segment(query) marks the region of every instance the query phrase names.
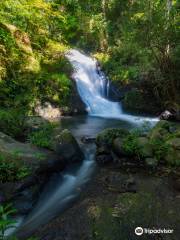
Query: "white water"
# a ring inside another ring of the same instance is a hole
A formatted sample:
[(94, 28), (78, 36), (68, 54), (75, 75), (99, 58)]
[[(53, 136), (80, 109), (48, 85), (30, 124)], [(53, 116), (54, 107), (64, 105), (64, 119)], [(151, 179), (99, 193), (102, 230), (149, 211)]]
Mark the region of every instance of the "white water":
[[(34, 208), (30, 213), (24, 220), (17, 231), (17, 236), (22, 238), (28, 236), (36, 230), (41, 225), (46, 223), (55, 217), (59, 214), (71, 204), (78, 196), (81, 191), (83, 186), (90, 180), (91, 176), (95, 169), (96, 165), (94, 161), (94, 147), (86, 149), (85, 154), (85, 158), (81, 165), (76, 169), (68, 169), (61, 174), (60, 173), (55, 176), (49, 182), (46, 186), (39, 199), (38, 202)], [(10, 234), (14, 232), (12, 231)]]
[(81, 98), (86, 105), (89, 115), (94, 116), (109, 118), (119, 119), (127, 121), (138, 124), (146, 121), (155, 122), (159, 120), (156, 118), (139, 117), (127, 114), (125, 114), (122, 110), (121, 104), (117, 102), (113, 102), (107, 99), (109, 89), (109, 83), (102, 71), (97, 72), (97, 61), (81, 53), (77, 50), (70, 50), (66, 55), (69, 60), (73, 66), (75, 70), (73, 76), (76, 82), (78, 91)]

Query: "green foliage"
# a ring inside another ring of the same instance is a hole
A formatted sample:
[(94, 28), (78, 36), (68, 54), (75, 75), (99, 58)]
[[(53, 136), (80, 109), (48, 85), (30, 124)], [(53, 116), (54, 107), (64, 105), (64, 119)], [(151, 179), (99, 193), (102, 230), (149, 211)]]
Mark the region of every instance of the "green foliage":
[(0, 182), (2, 183), (7, 182), (11, 182), (21, 180), (29, 175), (30, 175), (30, 171), (27, 167), (23, 166), (18, 166), (17, 162), (16, 164), (17, 153), (14, 154), (14, 158), (13, 160), (9, 159), (7, 159), (7, 157), (1, 154), (0, 155)]
[(111, 145), (112, 147), (113, 140), (118, 137), (123, 138), (128, 135), (128, 131), (124, 129), (108, 128), (110, 129), (106, 129), (99, 134), (98, 135), (96, 139), (96, 144), (99, 145), (106, 145), (110, 147)]
[[(93, 8), (91, 18), (80, 2), (79, 4), (89, 17), (89, 26), (83, 26), (86, 30), (86, 36), (88, 34), (87, 45), (91, 45), (91, 39), (92, 35), (97, 40), (93, 47), (95, 52), (99, 53), (94, 55), (101, 61), (103, 68), (110, 78), (117, 86), (130, 85), (136, 86), (140, 91), (139, 106), (142, 104), (144, 99), (151, 100), (155, 100), (154, 105), (160, 107), (165, 107), (180, 103), (180, 98), (179, 94), (180, 90), (178, 82), (179, 69), (178, 67), (179, 59), (178, 54), (180, 49), (178, 43), (178, 39), (179, 31), (177, 23), (179, 19), (178, 12), (178, 1), (165, 1), (167, 0), (160, 1), (154, 0), (142, 1), (119, 1), (114, 0), (110, 1), (97, 1), (96, 12)], [(95, 32), (96, 26), (102, 26), (101, 30)], [(134, 102), (132, 99), (130, 99), (132, 107)], [(94, 12), (96, 17), (100, 15), (102, 18), (94, 17)], [(93, 26), (91, 26), (91, 22), (95, 22)], [(88, 2), (91, 6), (93, 1)], [(102, 56), (107, 54), (108, 58)], [(92, 9), (87, 7), (89, 12)], [(92, 33), (90, 38), (88, 33)], [(92, 28), (94, 31), (90, 32)]]
[(170, 149), (170, 148), (169, 144), (164, 141), (166, 140), (160, 139), (153, 139), (152, 141), (151, 139), (151, 144), (153, 148), (155, 157), (159, 160), (163, 160), (168, 153)]
[(33, 132), (29, 134), (29, 138), (28, 136), (30, 142), (35, 145), (39, 147), (49, 148), (51, 143), (51, 137), (54, 126), (51, 124), (44, 124), (41, 128), (36, 131)]
[(3, 240), (6, 238), (5, 235), (5, 231), (9, 229), (10, 228), (14, 227), (15, 221), (11, 220), (10, 216), (16, 212), (16, 211), (17, 210), (13, 209), (11, 204), (9, 204), (2, 206), (1, 204), (0, 207), (0, 239)]
[(131, 155), (135, 155), (139, 157), (139, 158), (143, 156), (142, 155), (141, 149), (138, 143), (139, 132), (138, 131), (134, 131), (132, 132), (123, 139), (123, 146), (122, 146), (124, 151)]
[(23, 132), (25, 129), (25, 115), (23, 109), (16, 110), (14, 109), (0, 109), (0, 131), (1, 131), (13, 137), (19, 137), (23, 136)]

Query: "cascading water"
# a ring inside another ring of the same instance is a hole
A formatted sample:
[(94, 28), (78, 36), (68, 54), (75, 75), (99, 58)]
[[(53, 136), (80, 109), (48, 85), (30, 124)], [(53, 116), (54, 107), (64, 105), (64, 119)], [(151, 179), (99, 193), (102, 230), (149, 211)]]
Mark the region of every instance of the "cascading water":
[(75, 70), (73, 77), (76, 81), (77, 87), (79, 94), (83, 101), (86, 105), (89, 115), (94, 116), (109, 118), (114, 118), (123, 120), (138, 124), (144, 121), (156, 122), (159, 119), (155, 118), (139, 117), (123, 113), (121, 106), (121, 104), (117, 102), (113, 102), (107, 99), (107, 97), (109, 90), (109, 80), (105, 76), (103, 72), (97, 69), (97, 61), (81, 53), (77, 50), (70, 50), (66, 55), (69, 60), (73, 66)]
[(71, 50), (67, 55), (68, 58), (74, 67), (75, 69), (75, 73), (74, 71), (73, 77), (76, 81), (79, 94), (86, 105), (87, 107), (87, 111), (88, 111), (90, 115), (102, 116), (106, 117), (110, 116), (115, 117), (119, 116), (122, 112), (119, 103), (115, 102), (112, 102), (106, 99), (107, 91), (107, 86), (106, 79), (105, 75), (101, 72), (97, 72), (97, 61), (80, 53), (79, 51), (75, 50)]

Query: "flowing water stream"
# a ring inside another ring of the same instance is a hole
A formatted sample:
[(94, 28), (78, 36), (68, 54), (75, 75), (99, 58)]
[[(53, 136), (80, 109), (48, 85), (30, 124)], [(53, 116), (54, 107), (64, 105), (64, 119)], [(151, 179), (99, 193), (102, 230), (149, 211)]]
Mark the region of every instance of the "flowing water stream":
[(153, 118), (134, 116), (123, 113), (120, 103), (107, 100), (109, 83), (102, 71), (97, 72), (97, 65), (95, 60), (83, 54), (76, 50), (71, 50), (67, 55), (67, 57), (72, 64), (75, 70), (73, 76), (76, 82), (79, 94), (86, 105), (88, 113), (88, 116), (71, 117), (62, 119), (60, 120), (62, 127), (70, 129), (80, 143), (85, 155), (85, 159), (82, 163), (67, 169), (63, 172), (53, 175), (43, 191), (38, 202), (31, 213), (19, 221), (21, 221), (20, 227), (18, 227), (18, 235), (22, 237), (29, 235), (35, 231), (39, 226), (46, 223), (70, 206), (84, 188), (85, 184), (91, 177), (96, 168), (96, 164), (94, 160), (95, 148), (94, 144), (87, 144), (83, 145), (80, 141), (82, 136), (96, 136), (97, 133), (106, 128), (111, 127), (121, 127), (130, 129), (141, 124), (145, 121), (155, 124), (157, 120), (156, 118), (152, 119)]
[(75, 70), (73, 76), (76, 82), (77, 88), (80, 96), (84, 103), (86, 104), (87, 110), (90, 116), (95, 116), (107, 118), (118, 119), (127, 121), (132, 123), (136, 125), (141, 124), (145, 121), (153, 122), (157, 122), (159, 120), (156, 118), (152, 118), (136, 116), (130, 115), (123, 112), (121, 105), (121, 103), (108, 100), (109, 85), (109, 81), (106, 77), (102, 71), (98, 70), (97, 65), (97, 61), (83, 54), (77, 50), (72, 50), (67, 53), (67, 57), (73, 66)]

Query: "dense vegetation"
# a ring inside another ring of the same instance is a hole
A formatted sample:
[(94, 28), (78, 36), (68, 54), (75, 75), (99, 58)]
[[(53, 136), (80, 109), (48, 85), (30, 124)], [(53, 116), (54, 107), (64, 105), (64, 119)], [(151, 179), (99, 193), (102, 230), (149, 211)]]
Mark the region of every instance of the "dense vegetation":
[[(87, 1), (66, 1), (65, 10), (74, 16), (78, 31), (76, 31), (78, 35), (73, 37), (73, 41), (75, 40), (80, 47), (95, 53), (95, 55), (102, 63), (106, 72), (114, 83), (120, 87), (129, 85), (135, 88), (125, 99), (125, 103), (133, 108), (143, 105), (143, 101), (153, 101), (159, 108), (170, 107), (177, 110), (179, 103), (179, 94), (180, 88), (178, 80), (179, 72), (178, 68), (179, 60), (178, 56), (179, 52), (178, 39), (178, 1), (164, 0), (133, 1), (115, 0), (100, 0), (96, 1), (91, 0)], [(134, 99), (136, 99), (137, 104), (134, 107)]]
[[(22, 129), (23, 121), (21, 115), (32, 113), (37, 102), (41, 102), (50, 101), (56, 105), (63, 106), (67, 104), (70, 93), (71, 86), (71, 82), (69, 77), (71, 72), (71, 68), (64, 56), (64, 51), (67, 50), (66, 42), (63, 35), (63, 31), (66, 27), (65, 23), (66, 19), (55, 4), (41, 0), (39, 1), (18, 1), (8, 0), (0, 3), (0, 112), (1, 130), (10, 126), (11, 130), (5, 132), (15, 136), (18, 134), (18, 129)], [(13, 122), (14, 115), (15, 117)]]
[[(2, 0), (0, 4), (0, 131), (14, 138), (22, 140), (26, 134), (26, 140), (39, 147), (48, 148), (51, 140), (50, 135), (54, 126), (48, 124), (33, 132), (28, 133), (26, 124), (27, 116), (35, 113), (36, 106), (48, 102), (59, 108), (68, 108), (71, 104), (74, 86), (71, 80), (72, 68), (64, 55), (69, 48), (78, 48), (95, 57), (99, 60), (104, 70), (116, 88), (128, 91), (123, 98), (124, 105), (127, 109), (157, 113), (167, 108), (179, 112), (180, 103), (179, 60), (180, 48), (178, 41), (179, 34), (178, 23), (179, 19), (178, 12), (179, 4), (177, 0), (60, 0)], [(178, 156), (180, 150), (176, 151), (172, 148), (179, 146), (179, 132), (174, 134), (174, 127), (162, 125), (163, 135), (159, 129), (157, 135), (151, 139), (150, 144), (159, 163), (164, 159), (164, 154), (168, 156), (166, 162), (171, 166), (179, 166)], [(0, 153), (0, 182), (20, 181), (31, 173), (27, 167), (19, 167), (15, 163), (7, 162), (4, 155)], [(137, 141), (137, 133), (132, 133), (124, 139), (123, 146), (128, 153), (142, 158), (142, 153)], [(4, 232), (13, 222), (9, 222), (8, 217), (13, 211), (9, 205), (4, 207), (0, 206), (0, 239), (4, 239)], [(110, 141), (118, 132), (105, 136)], [(100, 233), (100, 237), (96, 236), (96, 227), (94, 239), (102, 239), (104, 232)], [(16, 156), (18, 152), (12, 158), (17, 162)]]

